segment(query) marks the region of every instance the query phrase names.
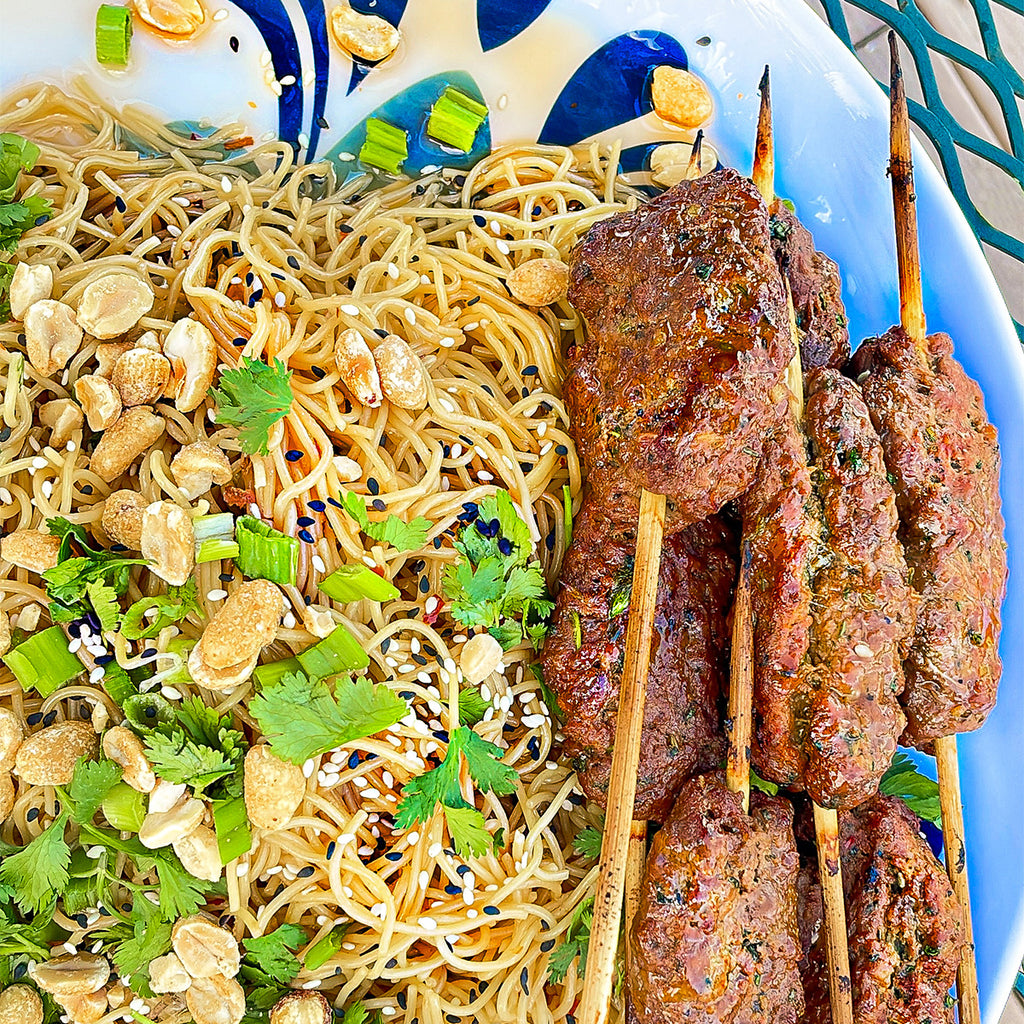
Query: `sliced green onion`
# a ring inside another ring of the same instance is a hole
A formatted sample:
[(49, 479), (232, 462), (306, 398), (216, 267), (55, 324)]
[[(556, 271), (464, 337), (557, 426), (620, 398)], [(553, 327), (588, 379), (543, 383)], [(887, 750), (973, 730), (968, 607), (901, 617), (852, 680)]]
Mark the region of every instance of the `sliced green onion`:
[(297, 659), (303, 670), (311, 679), (320, 679), (346, 672), (351, 672), (367, 667), (369, 663), (369, 657), (353, 634), (344, 626), (339, 624), (328, 636), (298, 655)]
[(197, 641), (186, 637), (179, 637), (169, 642), (166, 649), (168, 653), (172, 653), (181, 656), (182, 664), (177, 670), (171, 671), (161, 677), (162, 685), (174, 686), (191, 683), (192, 681), (187, 669), (187, 662), (188, 656)]
[(195, 561), (199, 564), (226, 559), (236, 559), (240, 549), (237, 542), (217, 539), (204, 540), (198, 547), (196, 552)]
[(60, 626), (52, 626), (30, 636), (1, 659), (12, 672), (25, 692), (34, 688), (44, 699), (86, 670), (79, 659), (68, 650), (68, 640)]
[(198, 517), (193, 522), (195, 536), (196, 554), (195, 559), (197, 564), (224, 559), (235, 559), (239, 553), (239, 547), (234, 538), (235, 528), (235, 520), (231, 513), (220, 513)]
[(220, 856), (223, 866), (248, 852), (252, 846), (251, 830), (243, 798), (237, 797), (229, 800), (215, 801), (212, 805), (212, 809)]
[(448, 145), (464, 153), (468, 153), (472, 150), (476, 134), (488, 115), (488, 107), (454, 87), (448, 86), (432, 108), (427, 127), (427, 135), (438, 142)]
[(304, 671), (302, 666), (297, 658), (293, 657), (257, 666), (253, 673), (253, 677), (261, 690), (271, 687), (278, 683), (285, 674)]
[(144, 795), (123, 782), (119, 782), (107, 793), (101, 804), (104, 817), (112, 826), (120, 831), (138, 832), (146, 815), (146, 801)]
[(128, 7), (103, 4), (97, 9), (95, 35), (96, 57), (100, 64), (124, 66), (127, 62), (132, 34), (131, 12)]
[(155, 693), (145, 693), (131, 696), (124, 702), (123, 709), (128, 723), (137, 730), (146, 733), (152, 732), (158, 725), (176, 722), (177, 717), (173, 707), (167, 700)]
[(303, 966), (305, 971), (315, 971), (341, 950), (342, 943), (350, 925), (346, 923), (337, 926), (308, 948), (303, 959)]
[(404, 130), (378, 118), (369, 118), (366, 123), (366, 138), (358, 154), (360, 161), (364, 164), (376, 167), (394, 175), (399, 174), (401, 167), (408, 155), (407, 135)]
[(125, 669), (114, 661), (106, 664), (102, 682), (103, 688), (111, 699), (120, 706), (130, 697), (138, 695), (139, 691), (137, 686)]
[(379, 602), (397, 599), (401, 594), (393, 584), (376, 573), (366, 565), (356, 563), (341, 567), (319, 582), (319, 588), (322, 593), (331, 598), (345, 603), (358, 600), (367, 599)]
[(299, 548), (299, 540), (285, 535), (252, 516), (244, 516), (237, 520), (235, 537), (240, 549), (234, 561), (243, 574), (251, 578), (263, 578), (282, 585), (293, 585), (296, 579)]
[(571, 545), (573, 536), (573, 517), (571, 491), (569, 485), (563, 485), (564, 533), (566, 550)]

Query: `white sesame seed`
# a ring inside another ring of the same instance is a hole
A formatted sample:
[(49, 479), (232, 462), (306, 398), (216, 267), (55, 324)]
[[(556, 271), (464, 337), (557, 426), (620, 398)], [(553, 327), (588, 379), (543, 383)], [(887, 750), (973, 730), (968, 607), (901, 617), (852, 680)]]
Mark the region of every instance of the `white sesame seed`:
[(340, 307), (341, 312), (354, 316), (359, 315), (360, 311), (358, 306), (350, 304), (345, 304)]
[(496, 246), (500, 252), (504, 255), (510, 255), (510, 248), (503, 240), (499, 240), (496, 242)]
[(213, 16), (213, 21), (218, 22), (223, 20), (227, 18), (229, 13), (227, 9), (222, 8), (216, 11)]
[(433, 918), (423, 916), (419, 918), (418, 921), (419, 926), (427, 930), (433, 930), (437, 928), (437, 923)]
[(296, 84), (296, 79), (294, 75), (287, 75), (278, 80), (282, 86), (290, 86)]
[(69, 440), (66, 445), (66, 450), (69, 452), (74, 452), (77, 448), (77, 444), (73, 440)]
[(441, 169), (439, 165), (428, 164), (420, 170), (421, 175), (426, 175), (434, 173)]
[(208, 591), (206, 595), (207, 599), (211, 601), (219, 601), (224, 599), (228, 596), (226, 590), (219, 588), (215, 588)]
[(415, 309), (410, 306), (405, 309), (404, 315), (407, 322), (411, 325), (415, 325), (417, 321)]
[(370, 911), (372, 915), (383, 919), (386, 917), (387, 911), (387, 906), (383, 903), (377, 903), (372, 907)]
[(166, 685), (161, 687), (161, 693), (167, 700), (178, 700), (182, 699), (182, 695), (180, 691), (172, 686)]
[(524, 727), (532, 729), (540, 726), (544, 724), (545, 720), (544, 716), (541, 713), (522, 716), (522, 723)]
[(303, 132), (298, 134), (297, 139), (299, 146), (304, 149), (309, 149), (309, 138), (307, 134)]
[(4, 487), (0, 487), (0, 501), (6, 504), (9, 504), (13, 502), (13, 497), (8, 489)]
[(307, 779), (311, 777), (316, 769), (315, 763), (313, 759), (309, 759), (303, 764), (302, 768), (303, 774)]
[(262, 67), (267, 67), (271, 65), (273, 60), (272, 55), (269, 50), (265, 50), (260, 54), (259, 62)]
[(317, 554), (314, 554), (311, 560), (313, 566), (318, 572), (322, 573), (326, 572), (326, 565), (322, 557)]
[(370, 787), (362, 790), (361, 795), (364, 799), (378, 799), (381, 795), (380, 790)]
[(859, 643), (854, 646), (854, 651), (858, 656), (866, 658), (871, 657), (873, 654), (872, 648), (864, 643)]
[(478, 479), (484, 482), (489, 482), (493, 481), (494, 477), (491, 473), (485, 470), (478, 470), (477, 475)]
[(167, 224), (167, 233), (173, 237), (179, 237), (181, 233), (181, 229), (173, 224)]
[(32, 468), (36, 470), (46, 468), (48, 464), (47, 460), (41, 456), (37, 456), (31, 461)]
[(235, 873), (236, 877), (243, 877), (248, 874), (250, 865), (246, 862), (236, 864)]
[(409, 845), (414, 846), (418, 843), (420, 836), (419, 832), (414, 830), (408, 834), (407, 839)]
[(398, 279), (399, 275), (399, 268), (394, 262), (389, 262), (387, 269), (387, 275), (393, 279)]
[(181, 196), (175, 196), (171, 197), (171, 201), (176, 203), (184, 208), (188, 208), (191, 204), (191, 202), (187, 197)]
[(92, 670), (89, 677), (91, 683), (98, 683), (104, 677), (105, 671), (102, 666), (98, 666)]
[(282, 623), (285, 628), (292, 629), (298, 624), (295, 616), (290, 610), (283, 618)]
[(274, 298), (275, 305), (280, 308), (286, 304), (286, 297), (284, 293), (280, 291), (275, 293)]
[(273, 80), (269, 83), (271, 91), (277, 96), (280, 97), (282, 94), (283, 90), (282, 86), (280, 82), (276, 80)]
[(508, 95), (503, 93), (498, 99), (497, 104), (498, 109), (502, 110), (506, 108), (508, 101)]
[(454, 414), (457, 408), (450, 402), (446, 399), (440, 397), (438, 400), (442, 408), (447, 412), (451, 414)]
[(87, 858), (96, 859), (103, 855), (104, 849), (102, 846), (91, 846), (86, 851)]

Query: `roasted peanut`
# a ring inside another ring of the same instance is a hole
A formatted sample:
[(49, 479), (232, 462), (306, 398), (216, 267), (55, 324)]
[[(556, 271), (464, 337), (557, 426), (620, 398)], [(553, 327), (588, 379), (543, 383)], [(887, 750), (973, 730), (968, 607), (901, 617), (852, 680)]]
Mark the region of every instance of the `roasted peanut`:
[(124, 353), (118, 360), (112, 373), (111, 382), (119, 391), (122, 403), (126, 407), (152, 404), (162, 396), (170, 375), (170, 361), (159, 353), (143, 347), (136, 347)]
[(332, 1020), (331, 1006), (322, 994), (308, 990), (291, 992), (280, 999), (270, 1011), (270, 1024), (331, 1024)]
[(143, 513), (141, 548), (142, 555), (150, 561), (149, 570), (173, 586), (183, 586), (190, 577), (195, 563), (195, 537), (191, 518), (182, 508), (168, 501), (150, 503)]
[(186, 1004), (196, 1024), (239, 1024), (245, 1013), (245, 999), (243, 989), (235, 978), (215, 977), (196, 979), (185, 993)]
[(376, 363), (367, 343), (357, 330), (351, 328), (344, 330), (335, 342), (335, 359), (342, 381), (359, 404), (371, 407), (378, 407), (382, 401), (382, 387)]
[(205, 12), (198, 0), (131, 0), (130, 5), (142, 22), (162, 33), (182, 39), (190, 38), (200, 29), (205, 20)]
[(199, 406), (205, 398), (213, 381), (217, 363), (216, 343), (209, 329), (194, 319), (185, 318), (176, 322), (163, 341), (163, 353), (170, 360), (173, 376), (167, 393), (174, 398), (176, 409), (182, 412), (190, 412)]
[(476, 685), (497, 669), (502, 657), (503, 651), (501, 644), (487, 632), (475, 634), (462, 647), (459, 664), (465, 680), (471, 685)]
[(513, 297), (522, 304), (533, 307), (539, 307), (551, 304), (564, 296), (567, 288), (569, 272), (567, 265), (559, 260), (544, 258), (533, 258), (517, 266), (507, 277), (506, 283)]
[(200, 824), (205, 812), (205, 806), (202, 801), (184, 796), (168, 811), (150, 811), (144, 819), (138, 834), (139, 841), (149, 849), (157, 849), (169, 846), (177, 840), (187, 835)]
[(240, 954), (238, 944), (231, 932), (219, 926), (210, 918), (204, 915), (193, 915), (177, 921), (172, 930), (172, 946), (185, 970), (194, 978), (210, 978), (216, 976), (232, 978), (239, 972)]
[(249, 679), (257, 665), (259, 657), (258, 653), (236, 664), (222, 668), (212, 668), (203, 661), (199, 645), (195, 646), (189, 655), (187, 663), (187, 670), (191, 678), (196, 684), (218, 692), (229, 692)]
[(30, 264), (22, 261), (15, 267), (9, 290), (9, 302), (12, 319), (21, 321), (33, 303), (51, 297), (53, 282), (52, 269), (46, 264)]
[(400, 31), (381, 17), (363, 14), (344, 4), (333, 9), (330, 16), (330, 32), (333, 39), (340, 48), (352, 55), (368, 61), (381, 61), (394, 52), (400, 41)]
[(223, 869), (216, 835), (211, 829), (201, 823), (196, 829), (172, 843), (172, 847), (185, 869), (194, 877), (216, 882), (221, 876)]
[(106, 342), (98, 344), (94, 355), (98, 364), (97, 375), (108, 379), (112, 376), (114, 367), (121, 355), (133, 348), (141, 345), (141, 338), (139, 342), (123, 341)]
[[(0, 611), (0, 656), (6, 654), (10, 648), (11, 640), (11, 630), (9, 616), (5, 611)], [(2, 759), (2, 749), (3, 745), (2, 732), (0, 728), (0, 759)]]
[(16, 984), (4, 989), (0, 994), (0, 1024), (43, 1024), (44, 1014), (42, 1001), (35, 990), (26, 985)]
[(33, 602), (22, 606), (18, 614), (18, 627), (28, 633), (34, 632), (38, 624), (42, 611), (42, 607), (38, 602)]
[(277, 758), (265, 744), (251, 748), (246, 755), (244, 765), (244, 800), (250, 821), (259, 828), (280, 829), (291, 819), (299, 805), (305, 792), (306, 781), (301, 768)]
[(383, 394), (392, 404), (404, 409), (417, 410), (424, 408), (427, 401), (427, 390), (424, 372), (419, 359), (404, 339), (392, 334), (387, 336), (373, 353)]
[(114, 541), (136, 551), (141, 550), (143, 515), (148, 503), (142, 494), (134, 490), (123, 489), (112, 492), (105, 500), (101, 519), (101, 525), (105, 533)]
[(258, 579), (244, 582), (231, 594), (209, 622), (196, 648), (201, 651), (202, 660), (211, 668), (221, 669), (236, 665), (256, 654), (274, 639), (283, 611), (283, 597), (278, 587), (266, 580)]
[(95, 1024), (105, 1015), (108, 1008), (106, 992), (102, 989), (95, 992), (81, 995), (55, 996), (55, 1000), (65, 1011), (67, 1017), (72, 1024)]
[(98, 375), (83, 375), (74, 382), (74, 391), (88, 421), (90, 429), (97, 431), (105, 430), (116, 422), (121, 414), (123, 405), (120, 394), (110, 380)]
[(360, 479), (362, 475), (362, 469), (357, 461), (345, 456), (333, 456), (332, 463), (335, 469), (341, 482), (353, 482)]
[(78, 720), (51, 725), (25, 739), (17, 751), (15, 762), (15, 773), (25, 782), (32, 785), (65, 785), (71, 782), (77, 760), (81, 757), (94, 758), (98, 752), (99, 741), (90, 723)]
[(154, 414), (148, 407), (136, 406), (125, 411), (117, 421), (105, 431), (92, 456), (90, 468), (108, 484), (124, 473), (140, 455), (155, 443), (164, 432), (165, 422), (162, 417)]
[(136, 325), (141, 318), (151, 309), (154, 301), (154, 294), (149, 284), (132, 273), (114, 272), (105, 275), (89, 283), (83, 291), (78, 307), (77, 318), (78, 324), (96, 338), (108, 339), (124, 333)]
[(711, 117), (713, 110), (713, 102), (707, 86), (700, 78), (688, 71), (665, 65), (654, 68), (651, 91), (654, 110), (663, 119), (686, 128), (695, 129), (706, 123)]
[(9, 771), (0, 772), (0, 823), (3, 823), (10, 815), (13, 810), (16, 796), (16, 791), (13, 779)]
[(60, 543), (59, 537), (29, 529), (18, 529), (0, 539), (0, 559), (37, 573), (41, 573), (56, 566)]
[(65, 303), (50, 299), (42, 299), (32, 304), (25, 313), (24, 320), (27, 353), (30, 362), (40, 375), (49, 376), (63, 368), (80, 347), (83, 339), (83, 333), (75, 318), (75, 311)]
[(50, 445), (56, 449), (63, 448), (76, 432), (83, 427), (83, 411), (72, 399), (56, 399), (42, 405), (39, 410), (39, 419), (42, 424), (50, 428)]
[(102, 746), (104, 754), (123, 769), (123, 781), (137, 791), (146, 793), (151, 792), (155, 785), (156, 779), (148, 759), (145, 754), (143, 744), (136, 734), (124, 726), (114, 726), (103, 735)]
[(158, 354), (162, 353), (162, 344), (158, 336), (153, 330), (142, 333), (134, 342), (133, 348), (142, 348), (154, 352)]
[(80, 952), (73, 954), (65, 954), (39, 964), (29, 966), (28, 973), (40, 988), (56, 997), (87, 995), (97, 991), (105, 985), (110, 975), (110, 968), (106, 959), (96, 954)]
[(154, 960), (149, 965), (150, 984), (154, 992), (160, 994), (184, 992), (188, 988), (192, 981), (191, 977), (184, 968), (176, 953), (170, 952)]
[(150, 813), (159, 813), (168, 811), (181, 802), (186, 792), (186, 786), (182, 783), (172, 783), (159, 779), (150, 794), (147, 807)]
[(190, 500), (196, 498), (209, 491), (214, 483), (221, 485), (228, 483), (232, 477), (231, 466), (224, 452), (215, 445), (207, 441), (197, 441), (182, 448), (174, 457), (170, 465), (171, 474), (178, 485)]

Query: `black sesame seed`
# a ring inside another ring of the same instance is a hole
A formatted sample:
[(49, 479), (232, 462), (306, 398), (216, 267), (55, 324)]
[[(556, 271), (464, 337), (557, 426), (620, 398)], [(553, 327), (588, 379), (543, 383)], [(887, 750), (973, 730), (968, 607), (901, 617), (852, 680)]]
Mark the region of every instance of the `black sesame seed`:
[(329, 859), (333, 856), (336, 848), (336, 844), (335, 841), (331, 841), (328, 846), (326, 852), (326, 858)]
[(305, 529), (300, 529), (297, 534), (300, 540), (304, 541), (306, 543), (312, 544), (315, 542), (311, 533)]
[(478, 987), (481, 994), (487, 991), (489, 987), (489, 980), (481, 980)]
[(488, 385), (484, 384), (485, 385), (481, 385), (483, 390), (493, 397), (494, 393), (492, 389)]
[(291, 268), (296, 270), (300, 270), (300, 265), (296, 257), (292, 255), (287, 255), (286, 261)]
[(554, 947), (557, 941), (553, 939), (551, 940), (547, 940), (541, 944), (540, 951), (545, 953), (551, 951)]
[(451, 456), (451, 449), (449, 445), (445, 444), (443, 446), (443, 449), (444, 458), (448, 460)]
[(523, 369), (522, 374), (524, 376), (533, 376), (538, 375), (539, 371), (537, 366), (534, 364), (530, 364)]
[(312, 876), (315, 872), (315, 868), (311, 865), (303, 868), (297, 873), (297, 878), (307, 878)]
[(316, 118), (316, 123), (319, 128), (324, 129), (329, 129), (329, 124), (326, 118), (321, 115)]
[(304, 457), (304, 453), (301, 451), (292, 449), (294, 450), (288, 450), (285, 454), (286, 459), (291, 462), (295, 462), (298, 461)]
[(229, 44), (231, 51), (237, 53), (239, 50), (239, 41), (237, 37), (231, 36), (229, 40)]
[(461, 876), (465, 874), (471, 870), (468, 865), (462, 864), (456, 868), (457, 873)]
[(115, 196), (115, 207), (118, 212), (123, 213), (127, 211), (127, 205), (124, 199), (120, 196)]
[(308, 504), (311, 509), (316, 512), (321, 513), (325, 510), (325, 503), (322, 501), (317, 499), (315, 500), (311, 500)]
[(528, 968), (524, 966), (520, 974), (520, 984), (525, 994), (529, 996), (528, 972)]
[(262, 300), (263, 290), (259, 288), (257, 291), (253, 292), (247, 301), (248, 308), (253, 308), (258, 301)]
[(344, 505), (338, 500), (330, 496), (327, 500), (330, 504), (340, 509), (344, 509)]
[(477, 295), (471, 299), (466, 302), (466, 307), (472, 306), (479, 302), (482, 296)]
[(57, 714), (57, 710), (52, 710), (45, 715), (41, 723), (45, 726), (49, 726), (55, 721)]
[(311, 371), (317, 379), (323, 379), (326, 375), (326, 371), (322, 368), (318, 366), (311, 367)]
[(377, 328), (373, 331), (378, 336), (382, 338), (387, 338), (388, 333), (385, 329), (381, 328)]
[(358, 751), (353, 751), (350, 755), (347, 763), (349, 768), (357, 768), (360, 762), (360, 757)]
[(14, 967), (13, 974), (14, 980), (18, 980), (26, 975), (28, 966), (27, 962), (21, 962)]
[(367, 480), (367, 488), (372, 495), (376, 495), (379, 494), (379, 484), (374, 477), (369, 477)]
[(499, 538), (498, 543), (498, 548), (501, 553), (506, 556), (511, 555), (513, 548), (512, 542), (507, 538)]
[(381, 499), (377, 498), (372, 502), (372, 506), (375, 510), (379, 512), (383, 512), (386, 510), (386, 506), (385, 502)]
[(316, 521), (311, 517), (305, 516), (301, 516), (297, 518), (297, 523), (299, 526), (306, 527), (313, 525)]
[(407, 1008), (407, 995), (405, 991), (401, 991), (396, 995), (396, 1000), (399, 1006), (403, 1010)]
[(562, 456), (566, 456), (568, 453), (568, 447), (560, 443), (555, 449), (556, 453)]
[(282, 281), (286, 280), (285, 276), (281, 274), (276, 272), (272, 272), (271, 277), (276, 280)]
[(394, 969), (398, 964), (397, 958), (391, 958), (385, 963), (385, 968), (389, 970)]
[(9, 439), (12, 432), (12, 428), (5, 425), (0, 430), (0, 442), (5, 442)]
[(444, 730), (437, 730), (432, 733), (433, 737), (438, 740), (444, 743), (448, 743), (450, 738), (448, 732)]
[(555, 533), (553, 529), (545, 538), (545, 544), (548, 550), (553, 550), (555, 543)]
[(369, 762), (373, 760), (377, 759), (378, 755), (372, 752), (370, 752), (365, 755), (364, 762)]
[(500, 914), (500, 912), (498, 908), (492, 905), (487, 905), (482, 908), (484, 913), (490, 916), (496, 916)]
[(390, 637), (386, 637), (381, 643), (381, 649), (382, 653), (387, 653), (390, 647), (392, 641)]
[(521, 390), (521, 394), (522, 398), (526, 398), (529, 396), (530, 392), (529, 388), (523, 387)]
[(39, 817), (39, 813), (40, 813), (38, 808), (31, 808), (27, 814), (27, 819), (30, 823), (34, 821)]
[[(153, 648), (148, 648), (141, 652), (141, 657), (146, 658), (154, 658), (158, 655), (159, 651)], [(96, 660), (97, 664), (101, 663), (98, 657)], [(107, 656), (101, 656), (104, 657), (109, 657)]]
[(460, 895), (462, 891), (462, 888), (451, 883), (448, 883), (444, 888), (445, 893), (451, 895)]
[(37, 724), (41, 721), (42, 717), (42, 713), (33, 713), (28, 716), (27, 721), (27, 725), (33, 726)]
[(385, 859), (391, 862), (397, 862), (401, 860), (403, 855), (397, 851), (393, 851), (385, 854)]
[(232, 346), (239, 348), (243, 348), (247, 344), (247, 340), (241, 337), (237, 337), (232, 340)]
[(419, 591), (424, 594), (428, 593), (430, 589), (430, 585), (429, 581), (426, 577), (422, 577), (419, 582)]
[(424, 656), (420, 654), (411, 654), (411, 657), (414, 662), (422, 667), (426, 666), (428, 663), (428, 659)]
[(219, 580), (222, 582), (229, 582), (233, 580), (233, 573), (224, 572), (219, 574)]
[(441, 536), (436, 536), (433, 541), (433, 546), (437, 549), (441, 549), (443, 541)]
[(475, 225), (479, 227), (484, 227), (486, 224), (486, 218), (478, 214), (473, 216), (473, 220)]
[(459, 1024), (463, 1021), (462, 1017), (453, 1013), (449, 1013), (445, 1015), (445, 1021), (449, 1024)]
[(347, 224), (343, 224), (338, 229), (341, 233), (346, 234), (351, 233), (355, 230), (353, 227)]
[(128, 551), (127, 545), (116, 543), (112, 544), (110, 550), (116, 553), (122, 553)]
[(696, 41), (697, 45), (704, 46), (710, 45), (711, 41), (710, 36), (705, 35), (700, 37)]
[(406, 700), (414, 700), (416, 695), (414, 691), (399, 691), (399, 697)]
[[(84, 484), (81, 488), (81, 492), (84, 494), (91, 495), (94, 490), (93, 486), (89, 484)], [(0, 441), (4, 440), (6, 439), (0, 436)]]

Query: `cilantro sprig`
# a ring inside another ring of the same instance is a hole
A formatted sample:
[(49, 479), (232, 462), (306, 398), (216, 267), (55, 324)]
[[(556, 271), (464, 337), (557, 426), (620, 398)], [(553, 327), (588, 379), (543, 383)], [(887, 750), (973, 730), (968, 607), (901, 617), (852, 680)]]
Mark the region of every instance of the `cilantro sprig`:
[(303, 672), (290, 672), (250, 701), (249, 711), (259, 724), (275, 755), (294, 764), (302, 764), (308, 759), (344, 743), (367, 737), (394, 725), (409, 713), (408, 704), (383, 685), (376, 685), (367, 677), (336, 679), (333, 692), (325, 680), (311, 681)]
[(532, 546), (528, 527), (519, 516), (507, 491), (500, 490), (479, 502), (475, 512), (467, 512), (453, 543), (462, 558), (445, 568), (442, 587), (454, 618), (465, 626), (486, 628), (507, 650), (527, 638), (537, 650), (543, 641), (553, 604), (547, 592), (539, 561), (531, 561)]
[(585, 974), (593, 912), (594, 898), (590, 897), (579, 905), (574, 912), (563, 940), (551, 953), (549, 961), (549, 977), (552, 982), (559, 983), (564, 979), (573, 961), (579, 958), (577, 973), (581, 979)]
[(459, 780), (460, 769), (463, 758), (476, 788), (482, 793), (493, 792), (498, 795), (508, 795), (514, 791), (517, 774), (514, 768), (501, 762), (502, 752), (496, 745), (485, 740), (468, 727), (460, 725), (451, 732), (446, 756), (440, 765), (406, 783), (395, 816), (396, 825), (404, 830), (429, 819), (438, 807), (442, 809), (454, 847), (461, 857), (482, 856), (496, 844), (487, 828), (483, 814), (463, 798)]
[(362, 497), (354, 493), (342, 490), (341, 501), (349, 515), (356, 521), (361, 531), (374, 541), (381, 544), (387, 544), (399, 551), (413, 551), (422, 547), (433, 524), (425, 517), (417, 517), (407, 523), (397, 515), (389, 514), (382, 520), (371, 520)]
[(901, 798), (918, 817), (941, 828), (941, 810), (938, 786), (936, 782), (920, 773), (913, 761), (908, 755), (898, 751), (894, 756), (892, 763), (882, 778), (879, 787), (880, 793)]
[(272, 365), (243, 355), (237, 368), (225, 370), (221, 376), (219, 388), (212, 389), (211, 393), (217, 404), (217, 423), (238, 427), (240, 448), (247, 454), (268, 454), (269, 432), (273, 425), (288, 414), (294, 397), (290, 383), (291, 373), (280, 360), (274, 359)]
[(602, 830), (594, 826), (588, 826), (578, 833), (573, 839), (573, 846), (577, 853), (586, 858), (597, 860), (600, 856), (603, 838)]

